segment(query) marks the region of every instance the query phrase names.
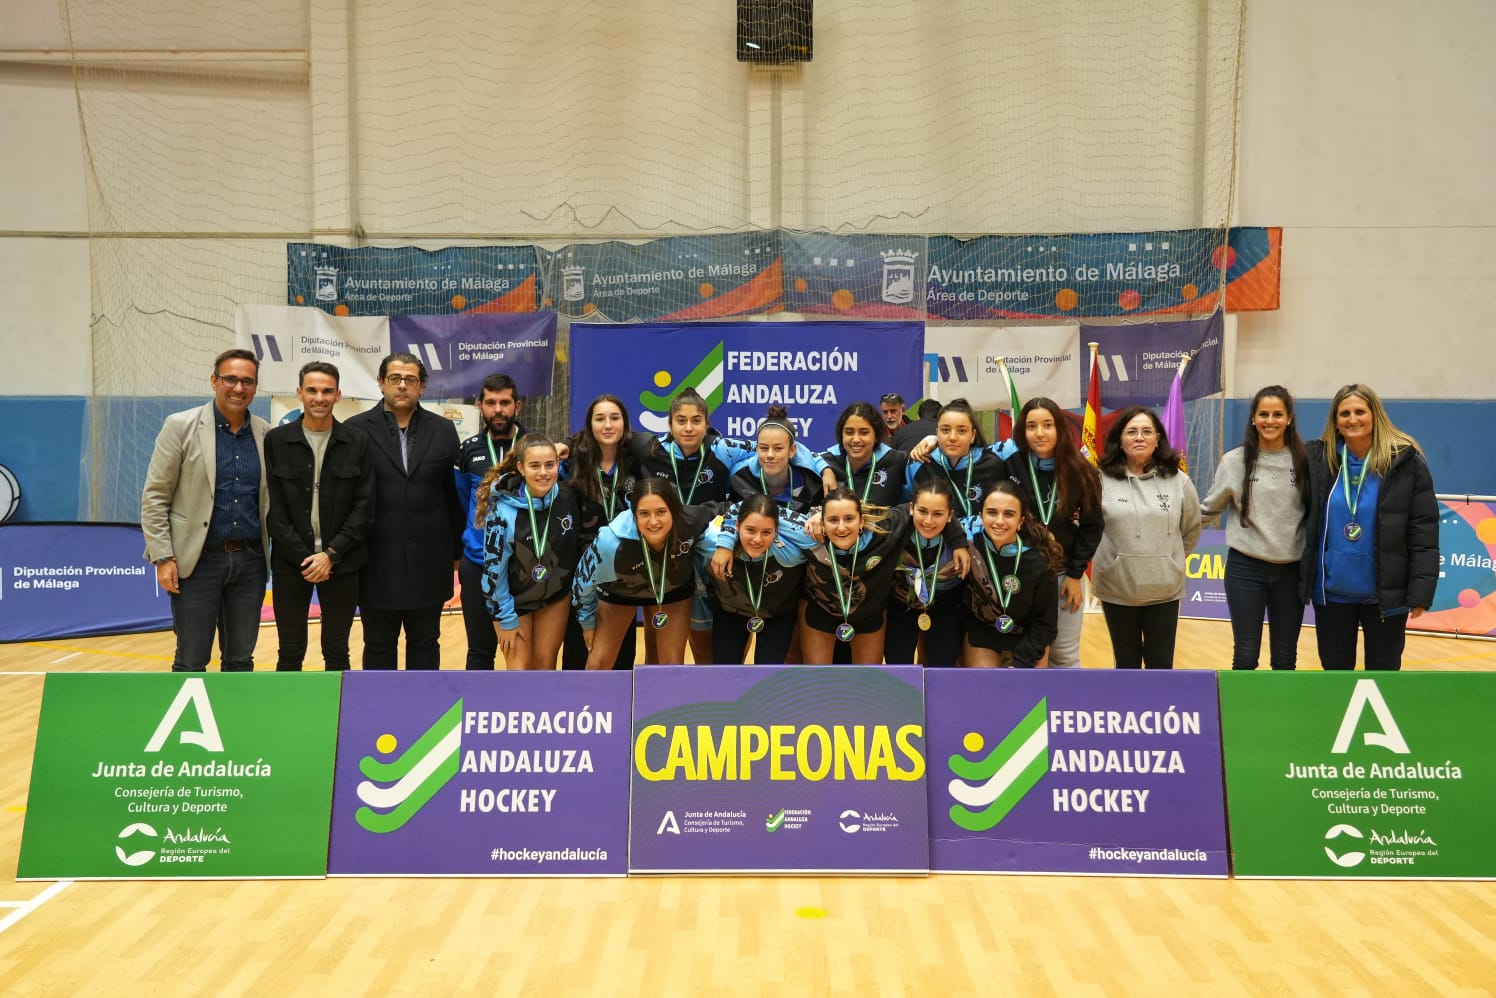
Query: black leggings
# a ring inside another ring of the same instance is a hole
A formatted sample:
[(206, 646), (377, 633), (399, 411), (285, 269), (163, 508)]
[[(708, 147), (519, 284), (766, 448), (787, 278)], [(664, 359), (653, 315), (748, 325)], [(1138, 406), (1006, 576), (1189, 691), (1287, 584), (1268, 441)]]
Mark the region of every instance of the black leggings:
[(1132, 606), (1103, 602), (1102, 607), (1113, 646), (1115, 667), (1119, 669), (1172, 669), (1180, 604), (1178, 600), (1143, 606)]
[[(750, 633), (747, 629), (748, 618), (716, 608), (714, 612), (712, 634), (712, 657), (715, 664), (736, 665), (742, 663)], [(793, 605), (789, 610), (775, 617), (765, 619), (763, 629), (756, 634), (753, 663), (757, 665), (784, 664), (796, 629), (796, 616)]]
[[(932, 627), (924, 633), (925, 651), (925, 665), (933, 667), (951, 667), (957, 664), (963, 641), (964, 631), (959, 610), (959, 594), (935, 600), (929, 611)], [(917, 623), (920, 612), (898, 601), (892, 601), (888, 607), (884, 661), (891, 665), (913, 664), (920, 634)]]

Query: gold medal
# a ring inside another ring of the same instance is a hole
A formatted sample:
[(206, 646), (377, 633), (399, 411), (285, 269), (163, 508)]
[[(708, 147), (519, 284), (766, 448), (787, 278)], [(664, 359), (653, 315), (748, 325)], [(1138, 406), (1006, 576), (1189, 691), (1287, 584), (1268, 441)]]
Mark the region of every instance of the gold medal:
[(917, 626), (922, 631), (930, 631), (932, 624), (932, 619), (928, 613), (922, 611), (917, 618)]

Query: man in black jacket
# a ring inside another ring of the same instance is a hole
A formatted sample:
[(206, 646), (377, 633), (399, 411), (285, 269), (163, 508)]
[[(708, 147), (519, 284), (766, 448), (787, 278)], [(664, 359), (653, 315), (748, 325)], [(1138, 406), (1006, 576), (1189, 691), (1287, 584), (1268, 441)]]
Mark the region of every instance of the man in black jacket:
[(431, 671), (440, 667), (440, 626), (442, 605), (452, 597), (455, 565), (460, 555), (464, 516), (453, 473), (460, 441), (453, 422), (421, 408), (419, 401), (428, 375), (423, 363), (414, 354), (399, 352), (384, 358), (378, 371), (384, 403), (349, 420), (347, 425), (368, 435), (375, 494), (375, 517), (369, 537), (369, 561), (360, 584), (360, 604), (364, 635), (364, 670), (395, 670), (398, 640), (402, 626), (406, 636), (406, 669)]
[(333, 406), (341, 399), (338, 368), (327, 362), (310, 362), (300, 370), (297, 395), (303, 406), (301, 419), (269, 430), (264, 441), (270, 500), (267, 524), (272, 543), (273, 600), (279, 640), (277, 671), (301, 671), (307, 647), (307, 616), (312, 592), (315, 587), (320, 607), (322, 654), (327, 671), (349, 669), (349, 634), (359, 594), (359, 572), (369, 556), (364, 542), (373, 519), (374, 501), (366, 435), (353, 431), (333, 417)]

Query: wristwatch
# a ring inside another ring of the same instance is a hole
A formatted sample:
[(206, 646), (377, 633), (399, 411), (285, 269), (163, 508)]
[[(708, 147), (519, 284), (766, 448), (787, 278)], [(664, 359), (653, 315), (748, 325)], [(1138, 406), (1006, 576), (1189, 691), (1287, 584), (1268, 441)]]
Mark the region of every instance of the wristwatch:
[(329, 547), (324, 548), (324, 552), (328, 557), (331, 564), (335, 566), (339, 564), (341, 560), (341, 554)]
[(160, 558), (153, 561), (153, 565), (159, 566), (171, 561), (175, 560), (175, 556), (165, 556), (167, 557)]

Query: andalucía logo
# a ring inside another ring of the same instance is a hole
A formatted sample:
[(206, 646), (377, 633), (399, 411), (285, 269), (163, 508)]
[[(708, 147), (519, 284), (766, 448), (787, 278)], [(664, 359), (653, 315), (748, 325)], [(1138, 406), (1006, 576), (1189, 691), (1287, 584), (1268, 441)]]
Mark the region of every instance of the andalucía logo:
[(658, 392), (646, 389), (640, 393), (639, 399), (643, 409), (640, 415), (640, 422), (651, 433), (663, 433), (669, 430), (669, 407), (672, 397), (685, 387), (694, 387), (705, 401), (709, 410), (715, 410), (722, 402), (724, 391), (724, 341), (720, 341), (684, 376), (677, 379), (671, 371), (663, 368), (657, 370), (653, 376), (653, 383)]
[[(387, 833), (400, 829), (459, 771), (460, 729), (464, 700), (460, 699), (397, 758), (385, 762), (371, 755), (361, 758), (358, 769), (367, 778), (357, 786), (357, 798), (367, 806), (359, 808), (355, 816), (359, 825), (370, 832)], [(375, 741), (379, 755), (388, 756), (400, 747), (394, 735), (385, 733)]]
[[(990, 753), (975, 760), (958, 754), (950, 757), (948, 766), (956, 778), (947, 785), (951, 796), (957, 803), (950, 808), (950, 817), (957, 826), (968, 831), (986, 831), (996, 826), (1049, 771), (1047, 701), (1044, 697)], [(973, 756), (984, 748), (984, 737), (973, 730), (965, 735), (962, 746)]]

